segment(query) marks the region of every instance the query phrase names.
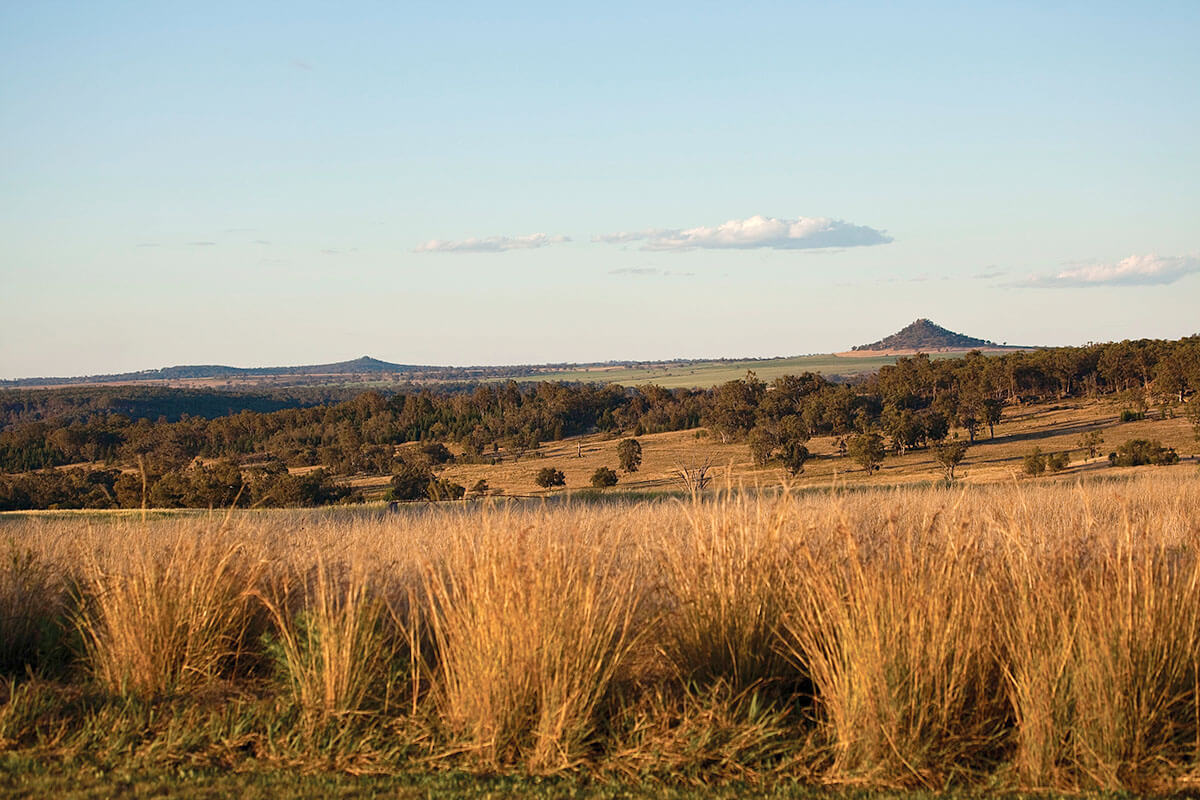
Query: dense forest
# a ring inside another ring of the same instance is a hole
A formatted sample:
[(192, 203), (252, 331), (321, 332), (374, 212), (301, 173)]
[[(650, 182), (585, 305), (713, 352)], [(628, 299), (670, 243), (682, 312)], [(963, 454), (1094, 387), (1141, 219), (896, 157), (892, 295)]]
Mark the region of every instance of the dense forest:
[[(145, 500), (156, 506), (313, 505), (356, 499), (335, 477), (362, 473), (393, 474), (450, 457), (446, 448), (399, 447), (408, 443), (451, 443), (464, 459), (515, 458), (549, 440), (598, 431), (637, 435), (705, 426), (724, 441), (747, 441), (757, 461), (789, 452), (803, 464), (803, 442), (817, 435), (873, 434), (897, 452), (943, 440), (953, 428), (972, 438), (1001, 419), (1007, 406), (1057, 398), (1119, 395), (1135, 411), (1149, 403), (1182, 403), (1200, 390), (1200, 336), (1175, 341), (1143, 340), (935, 360), (922, 355), (904, 357), (857, 383), (834, 383), (812, 372), (761, 383), (754, 375), (707, 390), (564, 383), (491, 383), (392, 393), (369, 391), (347, 398), (343, 389), (305, 390), (252, 395), (158, 388), (90, 387), (0, 392), (0, 491), (0, 509), (138, 506)], [(302, 476), (287, 472), (296, 467), (322, 467)]]

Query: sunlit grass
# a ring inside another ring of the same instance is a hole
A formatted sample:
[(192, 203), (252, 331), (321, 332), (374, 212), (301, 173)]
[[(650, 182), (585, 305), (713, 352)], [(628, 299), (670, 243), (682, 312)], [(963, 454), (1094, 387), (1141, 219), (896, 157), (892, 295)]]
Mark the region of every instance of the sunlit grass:
[[(375, 772), (457, 768), (490, 773), (592, 775), (606, 780), (741, 781), (762, 786), (784, 779), (853, 786), (1181, 790), (1200, 780), (1200, 482), (1178, 470), (1104, 482), (789, 493), (724, 492), (694, 501), (465, 505), (406, 509), (390, 516), (362, 510), (242, 512), (156, 519), (27, 517), (4, 524), (12, 557), (0, 574), (9, 677), (0, 695), (0, 748), (114, 764), (268, 765)], [(81, 637), (71, 659), (32, 644), (30, 630), (75, 619)]]

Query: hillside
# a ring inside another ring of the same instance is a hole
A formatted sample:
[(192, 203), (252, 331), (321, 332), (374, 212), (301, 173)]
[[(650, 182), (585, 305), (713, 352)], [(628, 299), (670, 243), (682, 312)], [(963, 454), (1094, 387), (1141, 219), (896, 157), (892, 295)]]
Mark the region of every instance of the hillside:
[(124, 373), (69, 377), (39, 377), (0, 381), (0, 386), (13, 387), (53, 386), (58, 385), (214, 380), (220, 379), (235, 380), (284, 376), (336, 376), (410, 373), (423, 368), (414, 366), (390, 363), (366, 356), (357, 359), (326, 364), (274, 367), (256, 367), (246, 368), (221, 365), (186, 365)]
[(1002, 347), (994, 342), (961, 334), (942, 327), (922, 317), (895, 333), (871, 344), (860, 345), (852, 348), (852, 352), (873, 351), (924, 351), (986, 349), (998, 349)]

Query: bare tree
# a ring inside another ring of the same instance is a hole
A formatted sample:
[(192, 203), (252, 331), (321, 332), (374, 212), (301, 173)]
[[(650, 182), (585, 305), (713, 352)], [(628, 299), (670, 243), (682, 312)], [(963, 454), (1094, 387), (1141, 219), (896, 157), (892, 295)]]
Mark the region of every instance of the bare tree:
[(693, 495), (701, 494), (712, 478), (708, 474), (712, 466), (713, 457), (709, 456), (703, 462), (698, 464), (694, 462), (689, 465), (676, 464), (676, 473), (680, 481), (688, 492)]

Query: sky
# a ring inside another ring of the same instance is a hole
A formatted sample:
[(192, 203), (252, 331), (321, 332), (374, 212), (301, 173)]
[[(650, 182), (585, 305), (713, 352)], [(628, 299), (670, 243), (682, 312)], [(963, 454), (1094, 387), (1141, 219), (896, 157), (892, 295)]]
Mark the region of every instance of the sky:
[(280, 365), (338, 361), (366, 354), (398, 363), (460, 365), (794, 355), (837, 351), (882, 338), (921, 316), (971, 336), (1016, 344), (1065, 345), (1143, 337), (1178, 338), (1200, 330), (1200, 2), (705, 3), (19, 2), (0, 0), (0, 377), (96, 374), (181, 364)]

